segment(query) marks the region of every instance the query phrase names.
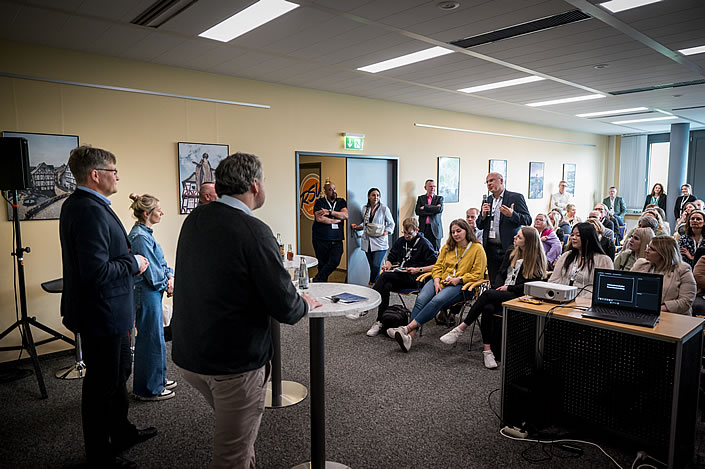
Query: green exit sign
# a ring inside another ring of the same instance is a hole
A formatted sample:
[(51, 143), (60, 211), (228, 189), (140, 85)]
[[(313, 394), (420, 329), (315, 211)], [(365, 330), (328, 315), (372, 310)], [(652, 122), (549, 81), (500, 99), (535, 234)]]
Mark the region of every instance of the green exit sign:
[(365, 134), (354, 134), (346, 133), (344, 136), (344, 148), (351, 150), (363, 150)]

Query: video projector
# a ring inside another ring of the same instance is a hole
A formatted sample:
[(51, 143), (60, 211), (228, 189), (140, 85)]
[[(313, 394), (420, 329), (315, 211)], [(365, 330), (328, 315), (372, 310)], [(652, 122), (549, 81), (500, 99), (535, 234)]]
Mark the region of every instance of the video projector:
[(562, 303), (574, 300), (577, 295), (577, 287), (560, 284), (541, 281), (533, 281), (524, 284), (524, 293), (539, 298)]

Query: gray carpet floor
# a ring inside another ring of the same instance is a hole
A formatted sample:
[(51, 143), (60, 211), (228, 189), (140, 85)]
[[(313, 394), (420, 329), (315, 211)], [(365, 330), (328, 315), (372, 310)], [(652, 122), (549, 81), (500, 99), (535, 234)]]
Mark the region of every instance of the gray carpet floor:
[[(584, 468), (617, 467), (597, 448), (582, 444), (585, 453), (577, 458), (556, 449), (549, 460), (533, 465), (523, 457), (544, 458), (547, 454), (536, 444), (509, 440), (499, 435), (499, 391), (488, 398), (491, 392), (500, 387), (500, 372), (483, 367), (479, 330), (469, 351), (470, 334), (466, 333), (455, 346), (448, 346), (437, 340), (448, 328), (429, 323), (408, 354), (402, 353), (394, 340), (382, 336), (370, 338), (364, 334), (374, 319), (375, 312), (355, 321), (343, 318), (326, 319), (325, 326), (327, 459), (356, 468), (499, 468), (507, 467)], [(41, 359), (50, 398), (41, 400), (34, 376), (0, 385), (0, 468), (40, 468), (73, 466), (83, 461), (80, 409), (81, 380), (64, 381), (53, 378), (54, 371), (73, 362), (70, 354), (60, 354)], [(200, 468), (209, 465), (214, 414), (201, 396), (182, 379), (171, 361), (169, 343), (169, 375), (179, 382), (174, 399), (160, 402), (130, 402), (130, 419), (139, 426), (153, 425), (160, 430), (156, 437), (126, 452), (125, 456), (145, 468)], [(257, 466), (263, 468), (289, 468), (310, 459), (310, 402), (308, 398), (295, 406), (265, 411), (256, 446)], [(283, 378), (309, 385), (309, 354), (308, 321), (304, 320), (294, 326), (281, 326)], [(624, 468), (630, 468), (636, 452), (601, 441), (602, 447)], [(30, 364), (24, 361), (21, 366), (31, 368)], [(698, 451), (705, 451), (702, 442)]]

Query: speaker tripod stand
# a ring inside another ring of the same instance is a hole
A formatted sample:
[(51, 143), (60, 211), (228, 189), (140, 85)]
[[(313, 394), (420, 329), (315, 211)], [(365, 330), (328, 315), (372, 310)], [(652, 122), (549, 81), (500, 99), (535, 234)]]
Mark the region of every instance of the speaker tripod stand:
[[(0, 351), (27, 350), (31, 358), (42, 398), (47, 398), (48, 396), (40, 366), (36, 347), (57, 340), (63, 340), (72, 345), (76, 345), (74, 340), (60, 333), (37, 321), (35, 317), (28, 317), (25, 281), (24, 260), (24, 253), (32, 252), (29, 247), (23, 247), (22, 244), (19, 215), (18, 195), (17, 190), (9, 191), (14, 196), (10, 202), (12, 208), (14, 236), (15, 240), (14, 250), (11, 254), (16, 258), (19, 289), (20, 311), (20, 316), (16, 322), (0, 334), (0, 341), (15, 329), (19, 329), (23, 344), (14, 346), (0, 347)], [(35, 342), (33, 338), (30, 325), (51, 335), (51, 337)]]

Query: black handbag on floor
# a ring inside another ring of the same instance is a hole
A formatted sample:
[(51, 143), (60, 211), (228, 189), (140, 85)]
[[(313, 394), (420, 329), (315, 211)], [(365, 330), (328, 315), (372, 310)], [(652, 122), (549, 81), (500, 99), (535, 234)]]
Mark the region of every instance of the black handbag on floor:
[(391, 305), (385, 310), (380, 319), (384, 329), (399, 327), (407, 325), (409, 320), (410, 312), (408, 309), (401, 305)]

